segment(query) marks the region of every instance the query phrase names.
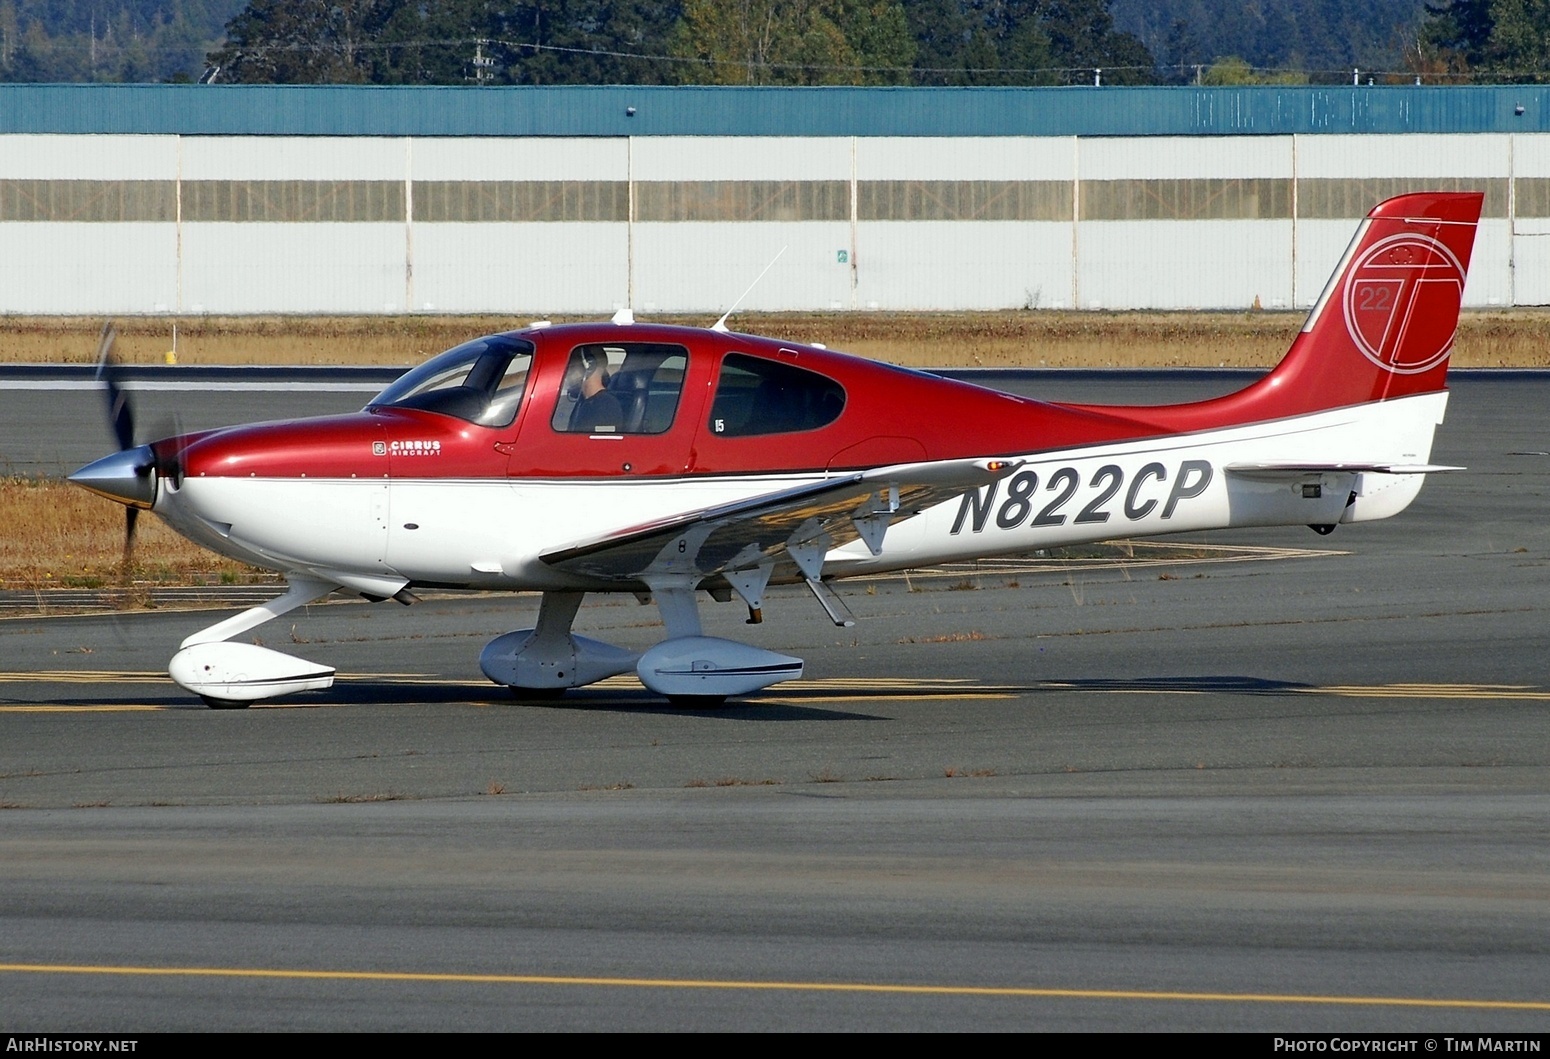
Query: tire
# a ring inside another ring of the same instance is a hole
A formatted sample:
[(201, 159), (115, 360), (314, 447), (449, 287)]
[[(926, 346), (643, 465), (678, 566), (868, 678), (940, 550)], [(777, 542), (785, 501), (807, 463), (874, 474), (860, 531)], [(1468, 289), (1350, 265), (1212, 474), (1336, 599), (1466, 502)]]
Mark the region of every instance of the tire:
[(564, 687), (544, 688), (532, 688), (513, 686), (508, 686), (509, 690), (514, 698), (519, 701), (533, 702), (556, 701), (563, 698), (569, 689)]
[(726, 704), (727, 696), (721, 695), (670, 695), (666, 697), (673, 706), (694, 709), (710, 709), (722, 707)]
[(247, 701), (222, 699), (210, 696), (202, 695), (200, 697), (208, 708), (214, 710), (238, 710), (247, 709), (251, 703)]

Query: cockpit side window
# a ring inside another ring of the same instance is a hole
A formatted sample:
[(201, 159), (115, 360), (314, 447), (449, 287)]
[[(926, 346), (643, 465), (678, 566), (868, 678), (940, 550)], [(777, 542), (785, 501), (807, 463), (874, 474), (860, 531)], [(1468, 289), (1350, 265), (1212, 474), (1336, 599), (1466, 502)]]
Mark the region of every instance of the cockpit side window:
[(673, 424), (682, 389), (688, 354), (682, 346), (658, 343), (587, 344), (574, 349), (568, 361), (551, 425), (556, 432), (608, 435), (665, 433)]
[(832, 423), (843, 412), (846, 396), (841, 384), (820, 374), (784, 363), (730, 352), (724, 357), (708, 424), (711, 433), (725, 438), (797, 432), (816, 429)]
[(514, 421), (524, 393), (531, 364), (531, 354), (515, 354), (508, 363), (497, 380), (484, 413), (477, 421), (482, 425), (494, 427), (508, 426)]
[(529, 342), (498, 335), (463, 344), (436, 357), (401, 377), (371, 402), (367, 408), (396, 407), (422, 409), (460, 418), (489, 428), (509, 427), (518, 413), (531, 366), (533, 347)]

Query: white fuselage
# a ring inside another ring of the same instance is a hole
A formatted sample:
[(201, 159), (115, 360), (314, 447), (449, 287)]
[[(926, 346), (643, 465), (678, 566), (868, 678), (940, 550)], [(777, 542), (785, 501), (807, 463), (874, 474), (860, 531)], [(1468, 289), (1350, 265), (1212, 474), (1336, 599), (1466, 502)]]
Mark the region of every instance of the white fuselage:
[[(848, 576), (1123, 537), (1242, 526), (1323, 525), (1387, 517), (1409, 505), (1425, 476), (1331, 469), (1263, 478), (1229, 468), (1249, 463), (1425, 464), (1446, 406), (1445, 391), (1254, 424), (1024, 456), (1015, 475), (893, 524), (876, 556), (859, 540), (829, 552), (824, 575)], [(602, 479), (280, 478), (195, 477), (161, 491), (154, 509), (178, 531), (219, 552), (289, 573), (348, 574), (427, 585), (508, 590), (597, 590), (627, 587), (562, 573), (540, 559), (547, 553), (655, 520), (825, 478), (822, 473), (639, 480)]]

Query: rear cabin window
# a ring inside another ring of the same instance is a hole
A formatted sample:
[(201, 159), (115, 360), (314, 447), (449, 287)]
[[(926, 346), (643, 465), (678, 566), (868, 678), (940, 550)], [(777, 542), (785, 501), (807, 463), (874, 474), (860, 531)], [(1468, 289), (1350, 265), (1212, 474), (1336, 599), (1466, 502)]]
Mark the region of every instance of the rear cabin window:
[(787, 364), (730, 352), (724, 358), (708, 424), (711, 434), (727, 437), (743, 437), (798, 432), (816, 429), (834, 422), (844, 409), (845, 392), (837, 382), (814, 372)]
[(567, 364), (561, 391), (551, 423), (556, 432), (592, 434), (658, 434), (666, 432), (673, 424), (682, 389), (688, 351), (677, 345), (649, 343), (586, 344), (574, 349)]

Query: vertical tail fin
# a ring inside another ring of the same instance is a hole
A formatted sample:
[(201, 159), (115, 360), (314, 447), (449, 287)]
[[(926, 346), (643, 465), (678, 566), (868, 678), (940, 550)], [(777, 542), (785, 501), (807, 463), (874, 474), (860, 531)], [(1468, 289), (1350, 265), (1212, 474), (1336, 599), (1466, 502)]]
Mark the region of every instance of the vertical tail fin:
[(1480, 193), (1431, 193), (1406, 195), (1382, 202), (1369, 213), (1285, 358), (1260, 385), (1300, 404), (1311, 399), (1313, 408), (1348, 405), (1443, 389), (1483, 197)]
[(1241, 391), (1204, 402), (1144, 409), (1079, 406), (1088, 410), (1141, 418), (1158, 430), (1183, 431), (1273, 419), (1443, 390), (1483, 197), (1482, 193), (1415, 193), (1380, 202), (1362, 222), (1347, 251), (1285, 357), (1268, 375)]

